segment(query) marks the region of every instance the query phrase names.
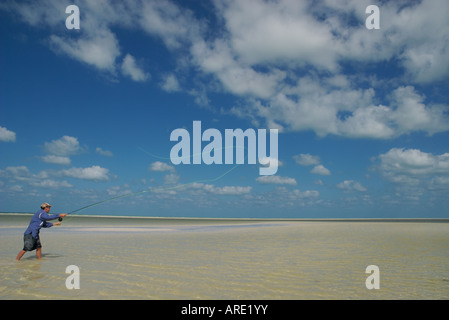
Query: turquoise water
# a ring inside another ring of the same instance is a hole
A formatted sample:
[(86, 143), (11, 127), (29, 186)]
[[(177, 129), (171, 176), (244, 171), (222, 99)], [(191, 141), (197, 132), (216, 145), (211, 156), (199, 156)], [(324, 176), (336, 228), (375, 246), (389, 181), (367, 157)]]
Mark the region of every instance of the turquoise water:
[[(281, 299), (449, 299), (449, 223), (421, 221), (417, 222), (391, 221), (303, 221), (220, 219), (159, 219), (73, 216), (64, 220), (62, 226), (42, 230), (43, 260), (37, 260), (34, 253), (27, 253), (20, 262), (15, 262), (15, 257), (23, 245), (22, 236), (31, 216), (17, 215), (0, 215), (0, 299)], [(368, 265), (378, 265), (380, 289), (368, 290), (365, 283), (368, 275), (365, 271)], [(79, 269), (80, 289), (67, 290), (66, 279), (71, 275), (65, 272), (68, 265), (76, 265)]]

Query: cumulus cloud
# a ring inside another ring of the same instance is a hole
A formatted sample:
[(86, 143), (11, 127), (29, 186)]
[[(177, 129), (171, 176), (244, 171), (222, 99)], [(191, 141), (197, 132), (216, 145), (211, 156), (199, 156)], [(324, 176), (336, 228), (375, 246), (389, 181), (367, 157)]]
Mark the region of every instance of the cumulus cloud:
[(320, 163), (320, 157), (309, 154), (301, 154), (293, 156), (297, 164), (304, 166), (317, 165)]
[(97, 153), (104, 156), (111, 157), (113, 156), (113, 153), (111, 151), (102, 149), (103, 148), (97, 147), (96, 149), (96, 153)]
[(26, 185), (43, 188), (52, 188), (54, 189), (64, 187), (73, 187), (73, 185), (64, 180), (57, 180), (54, 178), (60, 174), (54, 172), (42, 171), (36, 174), (31, 172), (26, 166), (11, 166), (4, 169), (0, 169), (0, 177), (5, 181), (10, 184), (14, 184), (13, 188), (17, 190), (23, 191), (23, 185), (19, 185), (15, 183), (20, 183)]
[[(51, 49), (60, 54), (68, 56), (73, 59), (91, 66), (98, 70), (116, 76), (119, 65), (118, 60), (122, 54), (118, 38), (110, 26), (117, 25), (129, 27), (133, 25), (134, 10), (139, 10), (137, 3), (124, 3), (108, 1), (96, 2), (81, 0), (77, 4), (81, 9), (81, 26), (80, 31), (70, 35), (59, 32), (60, 26), (67, 17), (64, 10), (68, 4), (63, 1), (45, 0), (38, 2), (16, 3), (12, 2), (4, 7), (8, 10), (15, 11), (26, 22), (33, 26), (44, 25), (52, 32), (47, 41)], [(140, 71), (129, 57), (125, 54), (123, 65), (124, 74), (136, 81), (142, 81), (147, 74)]]
[(167, 74), (169, 75), (165, 75), (162, 83), (161, 84), (162, 89), (167, 92), (177, 92), (181, 90), (178, 80), (174, 74)]
[(62, 156), (48, 155), (47, 156), (43, 156), (42, 159), (45, 163), (55, 164), (64, 165), (70, 165), (71, 163), (71, 161), (69, 157)]
[(380, 160), (379, 169), (382, 175), (391, 181), (400, 184), (417, 185), (422, 182), (431, 180), (437, 184), (444, 184), (448, 181), (449, 173), (449, 153), (445, 153), (440, 155), (436, 155), (416, 149), (392, 148), (386, 153), (379, 155), (378, 159)]
[(197, 190), (213, 194), (222, 195), (238, 195), (247, 194), (251, 192), (252, 188), (251, 186), (229, 186), (217, 187), (213, 185), (209, 184), (199, 183), (193, 183), (188, 185), (188, 188), (193, 190)]
[(211, 44), (208, 44), (201, 40), (193, 44), (191, 51), (193, 56), (193, 60), (201, 69), (205, 73), (214, 75), (220, 82), (228, 92), (239, 96), (243, 96), (264, 98), (268, 98), (274, 94), (278, 85), (285, 77), (285, 72), (275, 69), (269, 72), (263, 73), (258, 72), (249, 66), (243, 65), (234, 60), (233, 55), (227, 43), (222, 40), (218, 40)]
[(0, 141), (3, 142), (15, 142), (16, 140), (16, 133), (7, 129), (7, 128), (0, 126)]
[(127, 54), (123, 60), (123, 62), (121, 66), (121, 69), (123, 74), (128, 76), (133, 80), (138, 82), (142, 82), (146, 81), (149, 77), (150, 75), (137, 66), (135, 59), (132, 55), (128, 54)]
[(32, 176), (29, 170), (26, 166), (9, 166), (4, 169), (0, 170), (0, 176), (5, 179), (12, 179), (20, 181), (28, 180)]
[(358, 191), (363, 192), (368, 190), (358, 182), (357, 181), (349, 180), (345, 180), (337, 185), (337, 188), (341, 189), (345, 191)]
[(180, 178), (180, 176), (174, 173), (169, 173), (171, 174), (167, 174), (164, 178), (164, 183), (169, 185), (173, 185), (178, 183)]
[(252, 187), (248, 186), (244, 187), (240, 186), (225, 186), (221, 187), (214, 187), (210, 189), (208, 187), (208, 191), (215, 194), (224, 195), (240, 195), (250, 193), (252, 189)]
[(269, 197), (271, 201), (277, 201), (281, 203), (290, 205), (294, 205), (298, 203), (298, 201), (303, 204), (304, 199), (305, 200), (315, 199), (319, 198), (319, 192), (315, 190), (308, 190), (302, 191), (298, 189), (288, 190), (285, 186), (281, 186), (276, 188), (276, 189)]
[(321, 164), (316, 166), (311, 170), (311, 173), (321, 175), (329, 175), (331, 174), (330, 170), (329, 170), (322, 165)]
[(126, 184), (122, 185), (124, 186), (114, 186), (107, 189), (107, 191), (108, 195), (112, 196), (116, 196), (120, 195), (129, 194), (133, 191), (130, 190), (130, 186)]
[(243, 62), (252, 65), (265, 62), (270, 62), (301, 64), (311, 64), (318, 67), (332, 70), (336, 68), (336, 60), (338, 52), (329, 49), (335, 41), (327, 24), (321, 23), (308, 14), (308, 2), (300, 1), (283, 1), (271, 2), (252, 0), (248, 1), (218, 1), (218, 7), (223, 16), (230, 35), (232, 48)]
[(315, 156), (310, 154), (299, 154), (292, 157), (295, 159), (296, 163), (302, 166), (314, 166), (312, 170), (310, 172), (314, 174), (323, 175), (331, 175), (331, 174), (330, 170), (325, 167), (321, 164), (320, 163), (321, 161), (319, 156)]
[(307, 77), (298, 81), (298, 85), (289, 89), (284, 88), (285, 93), (280, 93), (266, 102), (254, 101), (247, 106), (247, 113), (241, 113), (242, 116), (252, 119), (259, 119), (268, 123), (275, 124), (289, 131), (313, 130), (318, 136), (337, 135), (352, 138), (369, 138), (384, 139), (393, 138), (416, 131), (421, 131), (430, 135), (449, 130), (449, 106), (431, 103), (425, 104), (423, 96), (417, 93), (415, 88), (411, 86), (405, 86), (399, 87), (392, 91), (388, 99), (388, 105), (380, 104), (375, 104), (376, 97), (374, 89), (368, 89), (334, 88), (323, 85), (319, 79)]
[(74, 168), (59, 170), (60, 171), (47, 170), (41, 171), (37, 174), (33, 173), (25, 166), (16, 166), (12, 167), (8, 167), (3, 170), (0, 170), (0, 177), (11, 182), (15, 182), (19, 181), (33, 186), (58, 187), (58, 186), (65, 187), (71, 187), (72, 185), (64, 180), (57, 180), (58, 178), (65, 177), (94, 181), (108, 181), (113, 175), (110, 174), (108, 169), (99, 166), (95, 166), (84, 168)]
[[(445, 80), (449, 76), (448, 41), (449, 27), (446, 15), (447, 4), (446, 0), (400, 1), (381, 2), (381, 15), (381, 30), (369, 31), (364, 27), (366, 16), (365, 9), (371, 2), (358, 0), (309, 2), (303, 1), (218, 0), (213, 2), (214, 22), (214, 33), (209, 32), (213, 23), (200, 19), (182, 3), (158, 0), (118, 2), (105, 0), (101, 2), (80, 0), (83, 16), (81, 31), (73, 38), (55, 31), (65, 16), (56, 12), (64, 12), (64, 5), (59, 1), (44, 0), (37, 5), (32, 2), (20, 3), (11, 2), (3, 7), (16, 12), (30, 25), (49, 25), (52, 33), (48, 42), (54, 50), (70, 57), (116, 76), (118, 71), (136, 81), (146, 81), (150, 76), (136, 63), (139, 59), (122, 50), (115, 28), (141, 31), (146, 35), (160, 40), (176, 60), (176, 67), (185, 72), (194, 70), (195, 86), (185, 91), (195, 96), (198, 105), (209, 105), (208, 92), (228, 93), (242, 100), (227, 111), (236, 116), (249, 119), (256, 124), (292, 131), (312, 130), (319, 136), (334, 135), (352, 138), (390, 139), (417, 131), (432, 134), (449, 130), (448, 104), (429, 102), (417, 88), (419, 84)], [(370, 80), (363, 66), (394, 62), (396, 68), (402, 70), (390, 82)], [(165, 77), (160, 85), (164, 91), (173, 92), (180, 90), (179, 84), (171, 71), (164, 70)], [(344, 74), (347, 64), (362, 66), (350, 74)]]
[(189, 10), (181, 7), (170, 1), (163, 1), (152, 0), (148, 1), (138, 1), (132, 4), (131, 10), (137, 18), (138, 27), (142, 28), (146, 32), (161, 39), (170, 50), (178, 49), (192, 41), (199, 36), (200, 30), (202, 27), (200, 22), (196, 20), (193, 13)]
[(117, 38), (110, 30), (99, 30), (94, 34), (75, 40), (69, 39), (55, 35), (50, 35), (50, 44), (55, 51), (65, 54), (74, 59), (92, 66), (102, 71), (115, 72), (115, 64), (116, 60), (120, 55), (120, 51)]
[(448, 107), (440, 105), (424, 105), (424, 97), (418, 94), (414, 88), (410, 86), (405, 87), (401, 87), (393, 91), (392, 98), (394, 108), (391, 112), (390, 119), (396, 122), (398, 132), (403, 133), (409, 133), (413, 131), (424, 131), (431, 135), (435, 133), (445, 131), (449, 129)]
[(63, 187), (69, 188), (73, 187), (73, 185), (64, 180), (65, 181), (59, 181), (51, 179), (45, 179), (41, 180), (35, 180), (30, 182), (30, 185), (37, 187), (44, 188), (51, 188), (55, 189)]
[(153, 163), (152, 163), (149, 168), (150, 171), (156, 171), (160, 172), (169, 171), (175, 171), (174, 167), (163, 162), (157, 161)]
[(77, 154), (83, 150), (77, 138), (69, 136), (63, 136), (62, 138), (45, 143), (44, 146), (46, 152), (56, 156), (67, 156)]
[(256, 181), (262, 184), (278, 184), (293, 185), (297, 185), (297, 183), (295, 179), (290, 177), (283, 177), (275, 175), (270, 175), (272, 176), (261, 176), (257, 178), (256, 177)]
[(109, 170), (95, 165), (90, 167), (84, 168), (71, 168), (66, 170), (62, 170), (60, 173), (65, 176), (78, 179), (94, 181), (108, 181), (110, 178)]
[[(440, 9), (448, 5), (442, 1), (424, 1), (407, 5), (396, 2), (382, 4), (382, 20), (391, 22), (383, 25), (381, 32), (367, 34), (364, 24), (366, 1), (329, 2), (325, 1), (310, 6), (305, 2), (280, 1), (276, 2), (250, 1), (218, 1), (218, 10), (222, 13), (229, 38), (225, 40), (216, 40), (203, 50), (193, 51), (193, 56), (201, 58), (199, 63), (205, 71), (212, 72), (227, 90), (243, 97), (250, 95), (244, 111), (233, 107), (232, 113), (258, 123), (262, 122), (291, 131), (314, 130), (318, 136), (337, 135), (352, 138), (364, 138), (387, 139), (417, 131), (432, 134), (449, 130), (449, 106), (423, 102), (424, 98), (412, 85), (389, 87), (391, 93), (385, 102), (380, 104), (374, 87), (363, 88), (359, 85), (358, 76), (349, 78), (342, 74), (341, 62), (350, 61), (376, 63), (396, 58), (409, 74), (408, 80), (417, 83), (444, 79), (449, 73), (449, 68), (444, 68), (449, 62), (443, 54), (449, 47), (449, 42), (446, 36), (449, 27)], [(240, 86), (240, 92), (227, 83), (223, 70), (239, 68), (242, 76), (237, 77), (244, 82), (249, 69), (256, 74), (254, 78), (270, 78), (272, 82), (267, 85), (257, 81), (252, 82), (253, 89), (248, 90), (236, 80), (232, 83)], [(282, 73), (289, 69), (306, 65), (331, 71), (331, 76), (318, 78), (299, 72), (295, 75)], [(256, 71), (259, 62), (269, 66), (264, 72)], [(431, 36), (427, 36), (429, 28), (435, 31)], [(354, 20), (354, 25), (348, 24), (348, 20)], [(277, 74), (282, 77), (271, 77)]]

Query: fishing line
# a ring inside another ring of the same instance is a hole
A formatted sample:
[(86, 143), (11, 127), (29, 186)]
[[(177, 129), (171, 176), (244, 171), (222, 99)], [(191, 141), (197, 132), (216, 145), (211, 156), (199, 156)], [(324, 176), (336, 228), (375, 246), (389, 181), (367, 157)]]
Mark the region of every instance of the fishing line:
[[(79, 212), (92, 207), (100, 205), (104, 203), (127, 197), (136, 195), (146, 193), (157, 191), (163, 191), (175, 189), (184, 187), (195, 183), (199, 183), (214, 182), (219, 180), (237, 168), (241, 164), (237, 164), (222, 174), (214, 178), (210, 179), (206, 179), (198, 180), (183, 184), (179, 184), (175, 186), (159, 188), (149, 189), (144, 190), (136, 192), (128, 193), (90, 204), (72, 211), (67, 214), (72, 215), (77, 212)], [(152, 154), (140, 147), (137, 147), (142, 151), (147, 154), (155, 158), (166, 160), (171, 158), (162, 157)], [(59, 218), (59, 221), (62, 221), (62, 218)], [(229, 147), (227, 147), (220, 149), (225, 149)], [(194, 155), (189, 156), (193, 157)]]

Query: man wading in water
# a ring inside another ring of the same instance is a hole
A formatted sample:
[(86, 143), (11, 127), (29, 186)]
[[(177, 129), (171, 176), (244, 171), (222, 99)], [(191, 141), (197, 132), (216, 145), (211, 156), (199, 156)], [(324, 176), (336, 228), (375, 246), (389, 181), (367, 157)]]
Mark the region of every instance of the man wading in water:
[(19, 261), (26, 252), (36, 250), (36, 255), (37, 259), (41, 259), (42, 255), (42, 251), (41, 250), (42, 246), (40, 242), (39, 234), (42, 227), (47, 228), (51, 227), (54, 225), (60, 225), (60, 222), (52, 223), (47, 221), (65, 217), (68, 214), (49, 214), (51, 205), (47, 203), (43, 203), (40, 210), (35, 213), (31, 219), (30, 223), (24, 234), (24, 245), (23, 249), (19, 252), (16, 258), (16, 261)]

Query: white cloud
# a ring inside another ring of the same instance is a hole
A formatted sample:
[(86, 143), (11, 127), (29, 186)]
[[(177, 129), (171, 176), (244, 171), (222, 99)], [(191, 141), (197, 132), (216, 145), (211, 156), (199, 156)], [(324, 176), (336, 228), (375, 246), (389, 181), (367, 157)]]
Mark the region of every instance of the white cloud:
[(71, 161), (69, 157), (59, 156), (52, 155), (42, 156), (42, 160), (47, 163), (53, 164), (66, 165), (70, 165)]
[(293, 190), (293, 195), (298, 198), (300, 199), (307, 198), (315, 198), (319, 197), (319, 192), (315, 190), (308, 190), (301, 192), (303, 191), (297, 190)]
[(304, 166), (317, 165), (320, 163), (320, 157), (309, 154), (301, 154), (293, 156), (297, 164)]
[(417, 149), (392, 148), (386, 153), (379, 156), (380, 163), (379, 165), (379, 169), (382, 175), (393, 182), (405, 185), (417, 185), (422, 182), (431, 180), (437, 184), (444, 184), (449, 176), (449, 153), (445, 153), (440, 155), (436, 155), (429, 153), (423, 152)]
[[(385, 2), (380, 5), (381, 17), (381, 27), (380, 32), (368, 32), (363, 26), (366, 15), (362, 14), (365, 8), (369, 5), (369, 1), (351, 0), (347, 1), (326, 1), (313, 7), (317, 14), (325, 14), (326, 24), (330, 26), (335, 34), (336, 43), (332, 50), (338, 53), (343, 58), (361, 61), (387, 61), (395, 57), (405, 69), (412, 80), (421, 83), (441, 80), (449, 76), (449, 62), (447, 58), (447, 51), (449, 47), (449, 42), (446, 36), (449, 32), (449, 26), (447, 22), (445, 13), (448, 6), (445, 0), (402, 1), (395, 1)], [(348, 16), (358, 20), (360, 24), (351, 28), (347, 22)]]
[(201, 26), (199, 22), (195, 18), (192, 12), (188, 9), (182, 8), (170, 1), (145, 1), (140, 3), (134, 8), (133, 12), (137, 17), (138, 25), (146, 32), (152, 35), (159, 37), (170, 50), (178, 49), (179, 48), (198, 36)]
[(212, 193), (222, 195), (238, 195), (247, 194), (251, 192), (252, 187), (248, 186), (244, 187), (240, 186), (224, 186), (222, 187), (215, 187), (210, 190), (207, 190)]
[(389, 105), (375, 104), (375, 89), (359, 89), (327, 87), (320, 79), (306, 77), (299, 80), (297, 85), (284, 87), (282, 92), (263, 103), (256, 100), (249, 101), (245, 111), (234, 114), (251, 119), (259, 119), (269, 124), (274, 124), (282, 127), (287, 131), (296, 131), (313, 130), (318, 135), (323, 137), (330, 134), (352, 138), (371, 138), (382, 139), (393, 138), (420, 130), (430, 135), (449, 130), (449, 106), (438, 104), (424, 104), (424, 97), (418, 94), (413, 86), (401, 86), (392, 91), (388, 98)]
[(200, 67), (202, 71), (208, 74), (213, 74), (220, 82), (228, 92), (240, 96), (246, 96), (251, 97), (268, 98), (274, 94), (278, 85), (285, 77), (285, 73), (279, 70), (273, 70), (263, 73), (257, 72), (249, 66), (238, 63), (234, 58), (228, 43), (220, 39), (211, 44), (208, 44), (202, 40), (195, 42), (190, 50), (193, 56), (193, 61)]
[(133, 80), (139, 82), (143, 82), (149, 79), (150, 76), (149, 73), (145, 73), (142, 69), (137, 66), (135, 59), (132, 55), (128, 54), (127, 54), (123, 60), (123, 62), (121, 66), (121, 69), (123, 74), (128, 76)]
[(424, 97), (417, 94), (414, 88), (410, 86), (397, 88), (392, 94), (393, 106), (396, 108), (392, 111), (391, 120), (395, 121), (397, 125), (397, 131), (401, 133), (409, 133), (413, 131), (424, 131), (431, 135), (435, 133), (445, 131), (449, 129), (449, 119), (447, 115), (448, 108), (440, 105), (426, 105), (423, 103)]
[(64, 136), (58, 140), (54, 140), (50, 142), (46, 142), (44, 146), (46, 152), (50, 153), (51, 155), (62, 156), (67, 156), (77, 154), (83, 150), (80, 145), (77, 138), (69, 136)]
[[(101, 71), (115, 76), (117, 69), (117, 61), (121, 54), (120, 45), (116, 35), (112, 30), (112, 26), (120, 25), (122, 27), (136, 27), (141, 19), (142, 12), (139, 7), (140, 2), (134, 2), (88, 1), (81, 0), (76, 4), (80, 7), (81, 17), (81, 27), (79, 32), (69, 35), (59, 32), (66, 18), (65, 9), (68, 4), (61, 1), (44, 0), (37, 3), (13, 3), (6, 5), (6, 10), (16, 11), (24, 21), (34, 26), (49, 26), (48, 31), (53, 32), (48, 39), (49, 46), (55, 51), (87, 64)], [(146, 80), (148, 74), (142, 73), (128, 54), (124, 59), (123, 68), (124, 73), (136, 81)]]
[[(406, 68), (412, 81), (421, 82), (441, 80), (449, 75), (449, 60), (444, 53), (449, 47), (447, 36), (449, 25), (440, 8), (448, 8), (445, 1), (425, 1), (409, 4), (394, 2), (382, 4), (382, 21), (390, 21), (382, 25), (381, 32), (368, 32), (364, 26), (366, 2), (349, 0), (344, 3), (325, 1), (309, 6), (306, 2), (282, 1), (275, 2), (251, 1), (216, 1), (218, 9), (223, 16), (229, 35), (226, 39), (216, 39), (207, 45), (200, 45), (192, 51), (203, 71), (213, 73), (227, 91), (242, 97), (250, 95), (255, 99), (247, 99), (245, 111), (233, 107), (232, 114), (250, 119), (257, 124), (264, 120), (267, 125), (283, 128), (290, 131), (314, 130), (320, 137), (330, 134), (353, 138), (366, 138), (387, 139), (417, 131), (432, 134), (449, 130), (448, 105), (425, 104), (423, 97), (411, 86), (394, 86), (386, 104), (379, 104), (373, 88), (355, 88), (358, 76), (350, 78), (341, 73), (340, 61), (371, 62), (387, 61), (395, 58)], [(286, 71), (295, 67), (307, 65), (333, 72), (330, 76), (318, 78)], [(251, 89), (244, 83), (248, 81), (248, 69), (254, 74)], [(230, 68), (236, 76), (228, 83), (226, 75)], [(359, 22), (360, 26), (348, 26), (348, 17)], [(259, 63), (265, 63), (266, 71), (256, 71)], [(256, 80), (270, 77), (272, 81), (265, 84)], [(434, 31), (429, 37), (428, 30)]]
[[(215, 0), (213, 11), (216, 15), (217, 32), (210, 33), (212, 23), (200, 19), (182, 3), (156, 0), (123, 2), (103, 1), (81, 1), (82, 23), (78, 38), (62, 36), (54, 31), (66, 16), (54, 14), (64, 6), (60, 2), (46, 0), (38, 5), (31, 3), (17, 4), (12, 2), (4, 6), (9, 10), (17, 12), (22, 19), (32, 25), (51, 26), (50, 45), (57, 51), (116, 76), (118, 67), (135, 81), (144, 81), (150, 76), (135, 63), (136, 59), (128, 53), (123, 57), (114, 27), (141, 31), (160, 40), (176, 58), (176, 68), (195, 69), (195, 86), (185, 91), (195, 96), (198, 104), (209, 106), (208, 91), (229, 93), (244, 100), (228, 111), (236, 116), (245, 117), (258, 124), (293, 131), (313, 130), (319, 136), (334, 135), (352, 138), (390, 139), (417, 131), (432, 134), (449, 130), (448, 105), (430, 103), (413, 85), (448, 79), (449, 74), (448, 41), (449, 27), (446, 16), (447, 0), (394, 1), (381, 3), (381, 30), (369, 31), (364, 27), (365, 9), (370, 1), (349, 0), (345, 1), (321, 1), (311, 4), (305, 1)], [(406, 71), (392, 80), (393, 86), (387, 86), (384, 81), (361, 86), (359, 81), (367, 81), (367, 75), (356, 70), (353, 76), (341, 74), (347, 62), (365, 65), (393, 61)], [(166, 75), (161, 85), (162, 89), (171, 92), (179, 90), (179, 84), (171, 72), (163, 71)], [(378, 91), (388, 98), (376, 96), (377, 86), (384, 86)], [(390, 90), (384, 95), (381, 89)]]
[(169, 171), (173, 171), (175, 170), (174, 167), (162, 162), (158, 161), (152, 163), (149, 168), (150, 171), (156, 171), (160, 172)]
[(253, 65), (261, 63), (297, 63), (302, 65), (311, 64), (318, 67), (332, 70), (336, 68), (337, 51), (328, 49), (334, 47), (334, 41), (330, 28), (324, 23), (320, 23), (307, 13), (307, 2), (301, 1), (283, 1), (271, 2), (251, 0), (245, 1), (232, 1), (217, 1), (220, 12), (224, 19), (232, 47), (242, 62)]
[(102, 71), (115, 72), (116, 59), (120, 56), (120, 50), (117, 38), (110, 30), (104, 29), (99, 29), (94, 34), (83, 37), (77, 40), (73, 40), (69, 38), (65, 38), (55, 35), (50, 35), (50, 44), (55, 51), (63, 53), (74, 59), (92, 66)]
[[(7, 167), (3, 170), (0, 170), (0, 176), (3, 180), (13, 184), (20, 182), (34, 187), (49, 188), (72, 187), (72, 185), (65, 180), (61, 181), (51, 179), (51, 176), (58, 176), (59, 174), (54, 172), (42, 171), (37, 174), (31, 173), (27, 166), (16, 166), (14, 167)], [(20, 188), (23, 192), (23, 186), (15, 185), (15, 186)]]
[(347, 191), (358, 191), (363, 192), (368, 190), (359, 183), (359, 182), (351, 180), (345, 180), (337, 185), (337, 188)]
[(314, 166), (312, 170), (310, 172), (314, 174), (323, 175), (329, 175), (331, 174), (330, 170), (325, 167), (321, 164), (320, 163), (320, 157), (309, 154), (301, 154), (293, 156), (297, 164), (304, 166)]
[(10, 179), (22, 181), (27, 180), (30, 178), (31, 174), (29, 170), (26, 166), (10, 166), (3, 169), (5, 170), (0, 170), (0, 176), (5, 179)]
[(16, 140), (16, 133), (7, 129), (7, 128), (0, 126), (0, 141), (3, 142), (15, 142)]
[(23, 188), (24, 187), (19, 185), (15, 185), (11, 187), (10, 190), (14, 192), (20, 192), (20, 193), (24, 191)]
[(433, 189), (442, 188), (447, 189), (449, 186), (449, 176), (438, 176), (433, 178), (432, 178), (430, 182), (430, 188)]
[(329, 170), (322, 165), (321, 164), (316, 166), (311, 170), (311, 173), (321, 175), (329, 175), (331, 174)]
[(285, 204), (290, 203), (290, 205), (294, 205), (297, 201), (301, 201), (309, 199), (315, 199), (319, 197), (319, 192), (315, 190), (310, 190), (302, 191), (298, 189), (290, 190), (283, 186), (281, 187), (277, 187), (275, 191), (269, 195), (270, 201), (274, 201), (279, 202)]
[(22, 19), (29, 24), (33, 26), (37, 26), (43, 24), (43, 23), (51, 26), (55, 26), (59, 23), (63, 22), (66, 17), (60, 13), (65, 13), (65, 9), (68, 4), (66, 4), (62, 1), (43, 0), (38, 2), (29, 2), (25, 4), (24, 3), (12, 2), (5, 4), (4, 3), (5, 9), (10, 10), (17, 12)]
[(130, 186), (126, 184), (122, 185), (124, 186), (114, 186), (107, 189), (107, 191), (108, 195), (112, 196), (116, 196), (120, 195), (129, 194), (131, 193), (131, 190), (129, 190)]
[(108, 181), (110, 178), (109, 170), (105, 168), (98, 166), (95, 165), (87, 168), (73, 168), (65, 170), (62, 170), (60, 173), (65, 176), (84, 180), (97, 181)]
[[(270, 77), (279, 73), (280, 69), (311, 66), (316, 69), (336, 73), (341, 69), (341, 63), (350, 60), (357, 62), (375, 62), (396, 60), (403, 66), (414, 81), (425, 83), (445, 79), (449, 74), (449, 62), (447, 58), (449, 25), (446, 20), (447, 2), (443, 0), (427, 0), (410, 2), (398, 1), (381, 3), (381, 30), (370, 32), (364, 27), (365, 9), (371, 2), (358, 0), (336, 1), (321, 1), (312, 5), (306, 1), (279, 0), (274, 2), (253, 0), (242, 1), (234, 0), (216, 0), (213, 9), (221, 28), (214, 39), (210, 34), (210, 27), (205, 20), (197, 19), (194, 13), (179, 2), (154, 0), (121, 2), (111, 1), (91, 1), (79, 0), (82, 16), (81, 29), (78, 40), (52, 35), (49, 40), (56, 49), (74, 58), (94, 66), (101, 70), (115, 71), (116, 60), (120, 55), (120, 45), (113, 31), (114, 27), (142, 30), (149, 35), (160, 39), (170, 51), (189, 49), (194, 60), (204, 70), (215, 75), (227, 89), (238, 94), (262, 94), (261, 88), (275, 88), (275, 81), (284, 81), (283, 77)], [(49, 25), (54, 33), (64, 21), (66, 2), (45, 0), (38, 3), (7, 3), (3, 8), (17, 13), (24, 21), (33, 26)], [(257, 71), (254, 66), (265, 64), (275, 68), (262, 72)], [(238, 85), (232, 85), (232, 80), (245, 86), (239, 91)], [(205, 43), (206, 38), (209, 43), (201, 49), (196, 45)], [(252, 79), (256, 81), (254, 85), (243, 83)], [(206, 61), (208, 55), (213, 60)]]
[(295, 179), (290, 177), (284, 177), (273, 175), (269, 176), (261, 176), (257, 178), (256, 177), (256, 181), (262, 184), (280, 184), (293, 185), (297, 185), (297, 183)]
[(73, 185), (64, 180), (65, 181), (58, 181), (51, 179), (44, 179), (42, 180), (37, 180), (30, 182), (30, 185), (37, 187), (44, 188), (52, 188), (56, 189), (57, 188), (66, 187), (70, 188), (74, 186)]
[(238, 195), (247, 194), (251, 192), (252, 188), (251, 186), (244, 186), (246, 187), (238, 186), (231, 186), (215, 187), (214, 185), (201, 183), (194, 183), (184, 186), (190, 190), (198, 190), (202, 192), (206, 192), (219, 195)]
[(162, 89), (167, 92), (177, 92), (181, 90), (179, 83), (175, 75), (173, 74), (169, 74), (165, 76), (161, 85)]
[(111, 157), (113, 156), (113, 153), (111, 151), (107, 150), (103, 150), (102, 148), (98, 147), (97, 146), (96, 151), (97, 153), (104, 156)]
[(174, 185), (178, 183), (180, 178), (179, 175), (178, 175), (174, 173), (171, 173), (164, 176), (164, 183), (170, 185)]

